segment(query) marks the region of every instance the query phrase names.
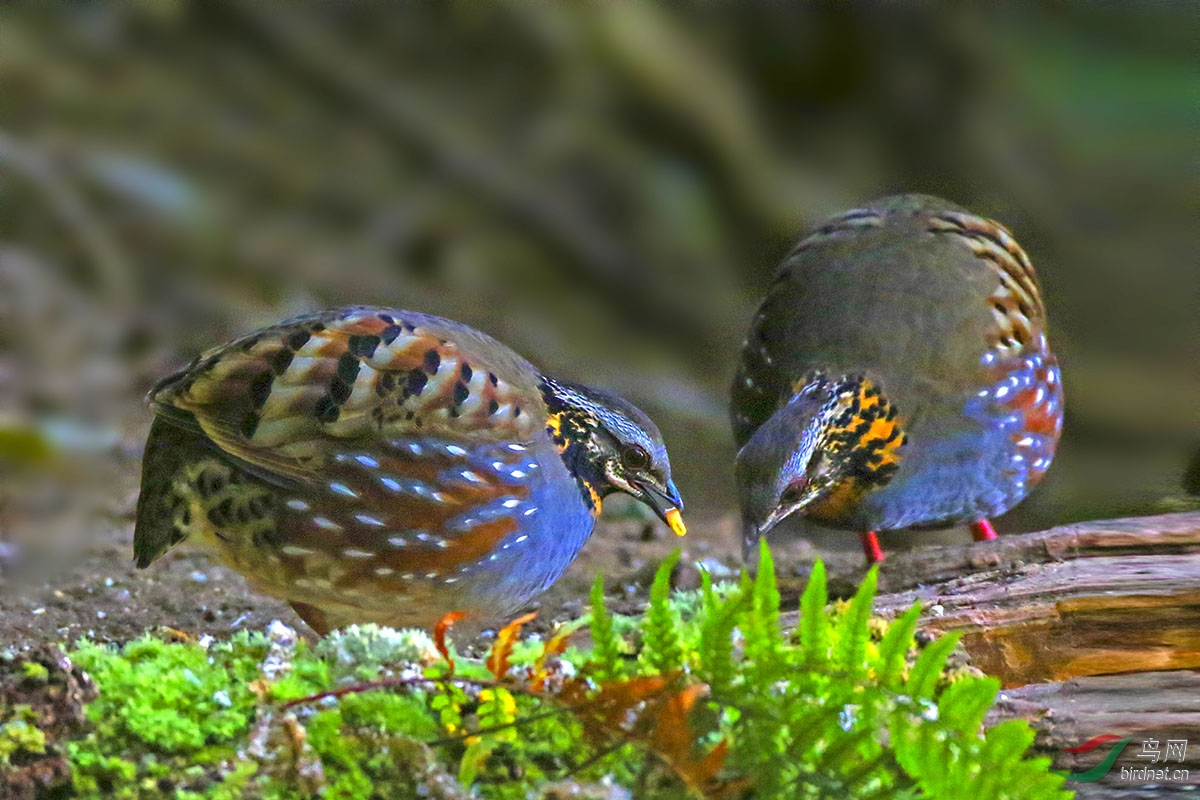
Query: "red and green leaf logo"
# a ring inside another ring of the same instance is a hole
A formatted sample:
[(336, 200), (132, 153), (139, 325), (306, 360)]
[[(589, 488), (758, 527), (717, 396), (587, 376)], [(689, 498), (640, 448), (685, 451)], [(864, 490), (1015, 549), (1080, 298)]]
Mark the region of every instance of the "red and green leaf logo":
[(1132, 741), (1132, 737), (1123, 738), (1113, 734), (1104, 734), (1095, 737), (1076, 747), (1066, 748), (1065, 752), (1075, 754), (1087, 753), (1116, 740), (1116, 744), (1099, 764), (1083, 772), (1075, 773), (1059, 772), (1069, 780), (1077, 782), (1092, 782), (1097, 781), (1106, 776), (1112, 769), (1117, 759), (1128, 744)]

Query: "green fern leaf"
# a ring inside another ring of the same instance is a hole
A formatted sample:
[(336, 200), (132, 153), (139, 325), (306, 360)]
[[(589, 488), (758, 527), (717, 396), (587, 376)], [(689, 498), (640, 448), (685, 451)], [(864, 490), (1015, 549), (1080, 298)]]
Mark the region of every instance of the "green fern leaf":
[(853, 677), (865, 671), (865, 661), (866, 649), (870, 634), (868, 626), (878, 579), (878, 565), (871, 568), (860, 585), (846, 613), (842, 615), (837, 625), (837, 636), (838, 642), (833, 663)]
[(620, 648), (618, 638), (615, 632), (611, 615), (606, 611), (603, 575), (598, 574), (590, 592), (591, 610), (591, 633), (594, 645), (594, 660), (597, 676), (602, 679), (615, 677), (618, 673), (620, 665)]
[(751, 612), (743, 629), (746, 636), (745, 653), (752, 667), (753, 680), (768, 683), (785, 676), (780, 675), (782, 665), (780, 658), (783, 642), (779, 621), (780, 596), (778, 591), (773, 560), (765, 539), (760, 541), (760, 559), (751, 594)]
[(644, 645), (642, 655), (645, 661), (660, 673), (681, 669), (683, 661), (683, 650), (680, 638), (680, 614), (669, 602), (671, 574), (681, 555), (681, 550), (677, 549), (658, 567), (650, 592), (650, 604), (642, 624)]
[(846, 731), (822, 753), (822, 770), (830, 774), (846, 775), (850, 773), (869, 753), (872, 757), (879, 748), (875, 740), (875, 731), (869, 729)]
[(704, 598), (706, 613), (701, 625), (699, 648), (698, 646), (702, 674), (714, 695), (719, 696), (725, 694), (733, 684), (737, 671), (733, 653), (733, 634), (750, 604), (750, 596), (740, 591), (722, 602), (717, 600), (709, 585)]
[(999, 680), (992, 678), (961, 679), (945, 689), (938, 701), (939, 719), (945, 726), (964, 735), (976, 735), (988, 710), (995, 702), (996, 694), (1000, 687)]
[(779, 612), (781, 600), (777, 585), (777, 581), (773, 558), (765, 537), (760, 540), (760, 558), (754, 584), (754, 607), (764, 626), (766, 631), (772, 638), (781, 639), (779, 635)]
[(905, 658), (914, 641), (914, 634), (921, 611), (920, 602), (915, 602), (913, 606), (903, 615), (892, 622), (879, 646), (877, 675), (880, 685), (889, 689), (898, 688), (905, 663)]
[(839, 730), (838, 724), (841, 710), (838, 706), (829, 707), (821, 705), (805, 710), (790, 720), (792, 739), (788, 750), (802, 760), (813, 760), (811, 751), (825, 738), (829, 737), (832, 731)]
[(997, 763), (1011, 762), (1019, 759), (1033, 743), (1035, 733), (1024, 720), (1011, 720), (998, 724), (986, 732), (983, 756)]
[(705, 569), (700, 569), (700, 594), (702, 601), (702, 607), (706, 615), (715, 610), (717, 602), (716, 594), (713, 589), (711, 574)]
[(976, 739), (977, 760), (981, 767), (980, 774), (985, 778), (979, 783), (990, 788), (988, 797), (997, 800), (1068, 800), (1073, 794), (1063, 789), (1064, 777), (1049, 771), (1050, 762), (1048, 758), (1022, 759), (1034, 740), (1034, 732), (1024, 720), (1011, 720), (997, 725), (987, 731), (983, 743)]
[(817, 668), (827, 663), (831, 641), (831, 625), (825, 611), (828, 600), (825, 565), (819, 559), (814, 564), (801, 600), (800, 609), (799, 632), (801, 651), (804, 664), (810, 668)]
[(955, 632), (943, 636), (927, 646), (921, 653), (912, 669), (905, 688), (908, 695), (915, 700), (927, 700), (932, 698), (942, 671), (951, 652), (962, 636)]

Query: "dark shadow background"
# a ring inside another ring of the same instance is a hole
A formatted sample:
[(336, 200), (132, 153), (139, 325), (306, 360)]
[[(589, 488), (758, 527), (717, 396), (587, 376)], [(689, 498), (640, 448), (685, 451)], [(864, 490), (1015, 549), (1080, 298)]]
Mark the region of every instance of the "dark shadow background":
[(495, 335), (552, 374), (612, 388), (636, 401), (662, 424), (693, 520), (727, 518), (733, 512), (726, 393), (738, 347), (758, 298), (793, 241), (821, 217), (879, 194), (914, 190), (941, 195), (1008, 224), (1040, 270), (1051, 315), (1051, 340), (1064, 366), (1068, 414), (1061, 456), (1038, 493), (1000, 523), (1007, 530), (1185, 507), (1181, 478), (1200, 441), (1200, 71), (1195, 52), (1200, 20), (1188, 4), (1056, 3), (997, 11), (948, 4), (926, 11), (858, 4), (333, 4), (275, 12), (265, 3), (165, 3), (5, 7), (0, 13), (0, 544), (1, 558), (22, 528), (39, 540), (50, 523), (90, 538), (98, 526), (129, 528), (139, 451), (149, 419), (140, 398), (156, 377), (227, 337), (305, 309), (349, 303), (392, 305), (449, 315)]

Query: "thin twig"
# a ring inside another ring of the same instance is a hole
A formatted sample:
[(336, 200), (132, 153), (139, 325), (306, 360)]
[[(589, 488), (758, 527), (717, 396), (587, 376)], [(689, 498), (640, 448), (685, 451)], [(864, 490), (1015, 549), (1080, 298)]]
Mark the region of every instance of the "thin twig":
[(411, 678), (387, 678), (326, 691), (289, 701), (280, 706), (285, 711), (297, 706), (315, 703), (328, 699), (339, 699), (346, 696), (380, 689), (393, 688), (426, 684), (452, 685), (456, 683), (470, 685), (479, 689), (502, 688), (519, 695), (543, 699), (548, 695), (519, 685), (496, 680), (463, 678), (459, 676), (447, 675), (446, 676)]
[(512, 722), (488, 727), (473, 729), (458, 735), (436, 739), (424, 742), (427, 746), (434, 747), (458, 743), (472, 737), (488, 735), (508, 729), (521, 727), (540, 720), (571, 713), (572, 709), (564, 705), (563, 707), (523, 717)]
[(622, 740), (608, 747), (602, 749), (590, 756), (582, 762), (571, 767), (565, 774), (566, 777), (571, 777), (578, 774), (606, 757), (628, 745), (635, 744), (629, 741)]

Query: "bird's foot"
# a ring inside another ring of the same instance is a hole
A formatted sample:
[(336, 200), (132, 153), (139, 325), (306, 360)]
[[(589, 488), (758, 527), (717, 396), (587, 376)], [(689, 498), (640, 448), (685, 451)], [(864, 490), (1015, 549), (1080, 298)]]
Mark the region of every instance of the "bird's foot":
[(990, 541), (997, 538), (997, 534), (991, 523), (986, 519), (982, 519), (969, 525), (972, 534), (973, 540), (977, 542)]
[(877, 533), (871, 530), (860, 535), (864, 553), (869, 566), (876, 564), (882, 563), (886, 557), (878, 540)]

